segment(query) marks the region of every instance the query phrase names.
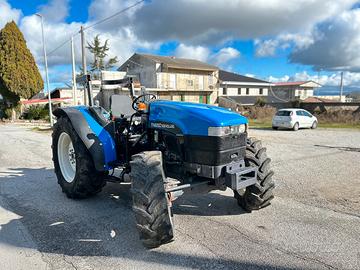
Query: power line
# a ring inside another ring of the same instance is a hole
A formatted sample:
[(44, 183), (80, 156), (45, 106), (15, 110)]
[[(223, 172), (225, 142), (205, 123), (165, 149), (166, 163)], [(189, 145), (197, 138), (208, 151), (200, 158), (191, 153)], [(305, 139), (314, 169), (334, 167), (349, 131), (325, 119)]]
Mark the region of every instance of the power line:
[[(126, 8), (121, 10), (108, 17), (102, 19), (88, 26), (83, 28), (83, 30), (86, 30), (104, 22), (110, 19), (133, 8), (137, 6), (143, 2), (145, 2), (145, 0), (141, 0)], [(49, 56), (62, 47), (66, 44), (71, 41), (71, 36), (57, 47), (49, 52), (48, 55)], [(79, 32), (75, 32), (72, 36), (73, 37), (80, 33)]]
[(60, 45), (48, 53), (48, 55), (50, 55), (62, 47), (71, 40), (69, 39), (68, 39), (62, 43), (60, 44), (62, 45)]
[(128, 7), (121, 10), (108, 17), (102, 19), (86, 27), (84, 27), (84, 30), (88, 30), (86, 29), (91, 28), (108, 20), (113, 18), (114, 17), (131, 9), (137, 6), (143, 2), (145, 2), (145, 0), (141, 0)]

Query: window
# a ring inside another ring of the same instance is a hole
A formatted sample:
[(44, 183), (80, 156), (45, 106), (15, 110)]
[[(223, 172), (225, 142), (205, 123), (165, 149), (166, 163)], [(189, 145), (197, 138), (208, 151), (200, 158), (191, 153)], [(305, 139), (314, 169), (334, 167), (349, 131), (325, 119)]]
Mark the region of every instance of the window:
[(187, 80), (187, 86), (192, 87), (193, 85), (193, 80)]
[(303, 116), (303, 112), (301, 111), (296, 111), (296, 115), (299, 116)]
[(227, 95), (227, 88), (225, 86), (223, 89), (223, 95)]
[(238, 88), (238, 95), (241, 95), (241, 88)]
[(292, 112), (290, 111), (282, 110), (280, 111), (279, 111), (275, 114), (278, 116), (290, 116)]
[(213, 76), (211, 75), (209, 75), (208, 80), (209, 85), (213, 85)]
[(302, 111), (303, 115), (308, 117), (312, 117), (312, 116), (309, 112), (305, 111)]
[(249, 88), (246, 88), (246, 95), (249, 95), (250, 93)]
[(259, 91), (259, 95), (263, 95), (263, 88), (260, 88)]

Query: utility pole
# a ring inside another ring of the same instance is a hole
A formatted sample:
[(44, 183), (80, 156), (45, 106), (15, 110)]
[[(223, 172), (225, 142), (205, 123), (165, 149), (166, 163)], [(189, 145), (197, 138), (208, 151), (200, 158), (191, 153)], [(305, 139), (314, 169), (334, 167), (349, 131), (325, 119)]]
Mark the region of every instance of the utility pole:
[(342, 102), (343, 88), (343, 72), (341, 72), (341, 76), (340, 87), (340, 102)]
[[(82, 53), (82, 66), (84, 75), (88, 74), (87, 73), (86, 60), (86, 53), (85, 42), (85, 38), (84, 29), (82, 25), (80, 31), (81, 35), (81, 39)], [(87, 105), (88, 102), (87, 93), (84, 85), (84, 105)]]
[(74, 106), (78, 105), (77, 104), (77, 91), (76, 78), (75, 61), (75, 57), (74, 46), (73, 35), (71, 38), (71, 48), (72, 66), (72, 80), (73, 100)]
[(36, 15), (41, 18), (41, 24), (42, 36), (43, 50), (45, 66), (46, 82), (47, 86), (48, 98), (49, 111), (50, 123), (51, 128), (53, 125), (52, 109), (51, 96), (49, 84), (48, 68), (46, 50), (45, 37), (44, 32), (43, 21), (43, 17), (42, 15), (37, 13)]

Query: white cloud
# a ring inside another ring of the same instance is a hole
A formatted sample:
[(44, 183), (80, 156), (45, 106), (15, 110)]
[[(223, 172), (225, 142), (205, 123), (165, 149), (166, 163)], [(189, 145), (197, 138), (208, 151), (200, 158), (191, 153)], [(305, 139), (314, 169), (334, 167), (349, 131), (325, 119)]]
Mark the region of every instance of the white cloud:
[(69, 10), (69, 0), (51, 0), (50, 2), (45, 5), (41, 5), (39, 8), (39, 13), (42, 14), (47, 21), (56, 22), (61, 22), (68, 16)]
[(200, 46), (188, 46), (184, 44), (180, 44), (176, 49), (175, 51), (175, 55), (178, 57), (183, 58), (187, 58), (194, 59), (207, 62), (206, 61), (208, 60), (210, 54), (210, 50), (208, 48)]
[[(316, 68), (330, 69), (347, 68), (354, 71), (360, 66), (360, 55), (358, 51), (360, 43), (360, 21), (359, 10), (348, 10), (357, 0), (299, 0), (295, 1), (265, 0), (252, 1), (240, 0), (211, 1), (205, 0), (171, 0), (165, 1), (153, 0), (139, 6), (85, 32), (88, 41), (98, 33), (102, 40), (109, 39), (110, 45), (109, 56), (118, 56), (120, 62), (126, 60), (131, 54), (140, 49), (157, 50), (162, 42), (173, 41), (181, 43), (174, 52), (176, 56), (197, 59), (225, 67), (231, 67), (227, 64), (240, 56), (240, 52), (234, 48), (221, 46), (225, 41), (237, 39), (256, 39), (256, 55), (261, 56), (275, 55), (278, 49), (292, 48), (293, 52), (289, 59), (293, 62), (312, 65)], [(66, 23), (64, 20), (68, 14), (68, 1), (53, 0), (49, 4), (38, 8), (46, 16), (45, 31), (48, 52), (57, 47), (80, 29), (81, 22)], [(40, 21), (35, 15), (22, 17), (21, 11), (13, 8), (4, 0), (0, 0), (0, 27), (13, 18), (18, 23), (27, 41), (28, 46), (39, 64), (43, 64)], [(89, 21), (82, 23), (87, 26), (134, 3), (134, 0), (93, 0), (88, 9)], [(70, 64), (70, 44), (68, 43), (48, 57), (50, 66)], [(78, 34), (75, 40), (76, 62), (80, 66), (80, 40)], [(348, 75), (352, 81), (356, 81), (354, 75)], [(288, 80), (291, 76), (285, 76), (280, 80)], [(216, 52), (209, 48), (219, 48)], [(88, 54), (88, 61), (92, 60)]]
[(141, 40), (174, 40), (179, 39), (187, 44), (194, 43), (208, 44), (213, 43), (217, 44), (227, 40), (236, 38), (249, 39), (277, 35), (285, 33), (294, 33), (310, 31), (314, 25), (327, 19), (351, 7), (357, 0), (299, 0), (295, 1), (265, 0), (252, 1), (244, 0), (227, 0), (219, 1), (197, 0), (181, 0), (171, 1), (153, 0), (137, 11), (133, 21), (135, 32)]
[[(269, 76), (266, 80), (273, 82), (277, 82), (298, 81), (307, 81), (311, 80), (319, 83), (324, 86), (340, 86), (341, 74), (342, 73), (338, 72), (330, 74), (309, 74), (305, 71), (299, 72), (289, 76), (290, 75), (285, 75), (281, 77), (277, 77)], [(344, 72), (344, 81), (343, 79), (344, 86), (358, 86), (360, 83), (360, 73), (348, 72)]]
[(360, 9), (353, 9), (341, 13), (332, 20), (319, 25), (317, 28), (318, 35), (314, 42), (308, 46), (293, 51), (290, 55), (290, 61), (294, 63), (299, 63), (312, 66), (318, 70), (324, 69), (327, 70), (346, 70), (360, 72), (360, 56), (359, 52), (360, 44)]
[[(98, 21), (113, 15), (117, 12), (121, 11), (135, 4), (137, 2), (133, 0), (93, 0), (90, 4), (89, 9), (88, 7), (89, 19), (91, 21)], [(134, 14), (145, 4), (141, 3), (135, 7), (128, 10), (108, 20), (97, 26), (99, 30), (104, 30), (108, 32), (115, 32), (119, 29), (123, 27), (127, 27), (131, 25), (133, 19), (138, 20), (140, 18), (134, 18)]]
[(273, 82), (286, 82), (290, 80), (290, 76), (289, 75), (285, 75), (281, 77), (275, 77), (271, 75), (271, 77), (270, 75), (267, 79), (266, 77), (266, 81)]
[(261, 57), (274, 56), (277, 48), (279, 45), (279, 41), (276, 39), (271, 39), (262, 41), (258, 39), (257, 38), (254, 42), (254, 44), (256, 47), (256, 56)]
[(225, 47), (227, 48), (223, 48), (219, 51), (213, 55), (211, 56), (210, 61), (216, 65), (222, 66), (229, 62), (231, 60), (239, 57), (240, 56), (240, 52), (238, 50), (231, 47)]
[(240, 52), (234, 48), (230, 47), (223, 48), (213, 54), (210, 49), (206, 47), (200, 46), (192, 46), (181, 44), (175, 49), (175, 54), (177, 57), (186, 58), (196, 59), (204, 62), (208, 62), (218, 66), (224, 67), (228, 62), (240, 56)]
[(14, 21), (17, 23), (19, 20), (22, 14), (21, 10), (15, 9), (11, 7), (9, 3), (5, 0), (0, 0), (0, 29), (4, 27), (7, 22)]
[[(78, 33), (82, 24), (77, 22), (68, 23), (64, 22), (56, 22), (46, 20), (44, 23), (44, 30), (46, 38), (46, 44), (48, 55), (48, 62), (50, 66), (55, 65), (65, 65), (71, 63), (71, 56), (70, 41), (53, 53), (50, 52), (66, 41), (69, 41), (71, 36), (75, 34), (74, 39), (76, 62), (77, 66), (81, 66), (81, 49), (80, 36)], [(102, 41), (109, 39), (109, 45), (110, 49), (108, 53), (109, 57), (117, 56), (120, 63), (128, 58), (138, 49), (157, 49), (160, 45), (160, 43), (152, 42), (139, 42), (133, 32), (127, 27), (120, 27), (116, 30), (106, 31), (96, 27), (85, 30), (85, 37), (87, 42), (91, 42), (96, 35), (99, 34)], [(43, 55), (41, 39), (41, 28), (40, 19), (34, 15), (22, 17), (19, 26), (25, 37), (28, 46), (35, 58), (38, 64), (43, 65)], [(87, 59), (88, 63), (93, 60), (90, 54), (87, 52)], [(85, 27), (92, 24), (94, 22), (90, 21), (83, 24)]]
[(255, 39), (254, 42), (256, 49), (255, 53), (257, 57), (262, 57), (275, 56), (278, 49), (286, 49), (293, 46), (295, 50), (297, 49), (301, 50), (307, 48), (315, 42), (315, 36), (320, 34), (314, 30), (306, 33), (299, 33), (295, 34), (289, 33), (285, 34), (281, 34), (274, 38), (270, 39), (261, 40), (259, 39)]

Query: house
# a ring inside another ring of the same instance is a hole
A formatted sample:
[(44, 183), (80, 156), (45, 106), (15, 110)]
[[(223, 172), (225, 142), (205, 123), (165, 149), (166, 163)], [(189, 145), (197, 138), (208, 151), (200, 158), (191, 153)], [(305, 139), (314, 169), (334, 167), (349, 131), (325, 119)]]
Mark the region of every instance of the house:
[(284, 101), (304, 100), (310, 97), (314, 96), (314, 89), (317, 88), (321, 87), (321, 85), (313, 81), (299, 81), (297, 82), (281, 82), (275, 83), (272, 87), (271, 95), (272, 95)]
[(243, 105), (254, 105), (258, 99), (261, 99), (268, 103), (269, 88), (273, 85), (269, 82), (255, 78), (241, 75), (235, 73), (222, 70), (219, 70), (219, 97), (225, 99), (231, 100)]
[(140, 81), (141, 85), (146, 87), (148, 91), (156, 94), (161, 99), (206, 103), (212, 104), (216, 102), (218, 94), (217, 82), (218, 72), (218, 67), (196, 60), (165, 56), (161, 56), (146, 54), (142, 54), (134, 53), (117, 71), (126, 72), (127, 76), (135, 77)]

